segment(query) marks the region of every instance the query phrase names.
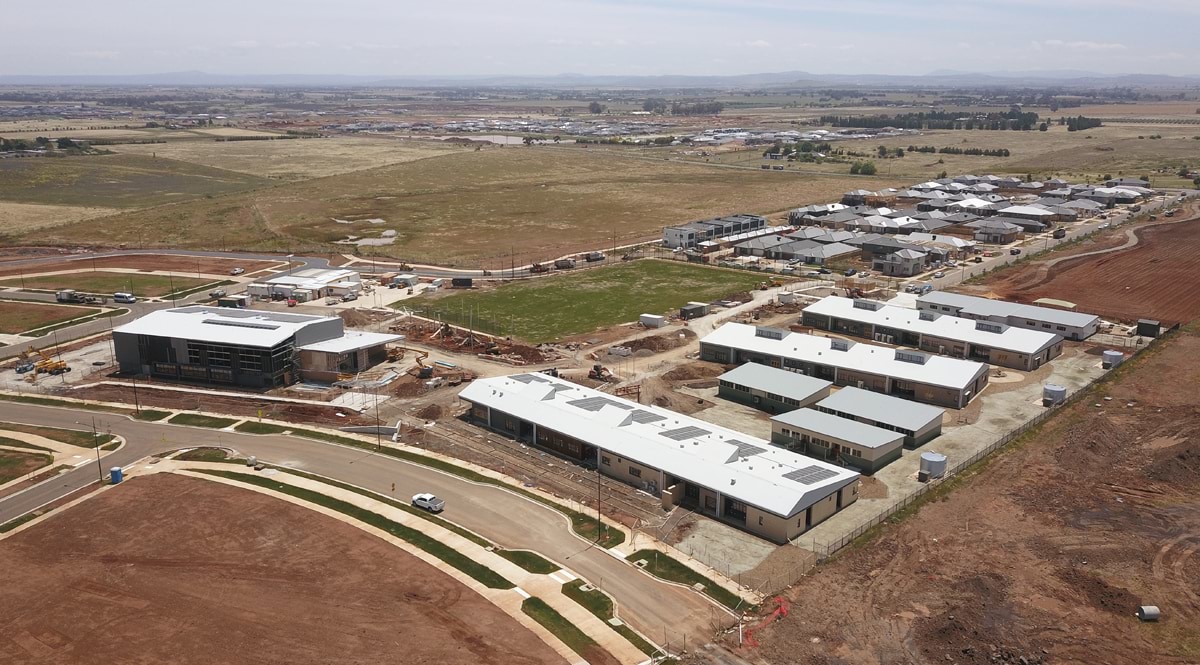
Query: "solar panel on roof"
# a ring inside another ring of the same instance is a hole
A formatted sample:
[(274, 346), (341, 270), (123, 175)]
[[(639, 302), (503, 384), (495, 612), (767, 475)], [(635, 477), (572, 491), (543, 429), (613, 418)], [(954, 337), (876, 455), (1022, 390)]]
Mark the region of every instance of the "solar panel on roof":
[(612, 406), (623, 409), (629, 410), (634, 407), (606, 397), (598, 396), (569, 401), (568, 404), (587, 411), (597, 412), (605, 406)]
[(640, 409), (637, 409), (632, 412), (631, 417), (632, 421), (635, 422), (645, 424), (666, 420), (667, 417)]
[(766, 448), (748, 443), (733, 439), (726, 440), (726, 442), (736, 446), (738, 457), (748, 457), (766, 452)]
[(834, 470), (813, 465), (794, 470), (783, 474), (784, 478), (803, 484), (808, 485), (824, 481), (837, 476), (837, 472)]
[(694, 426), (685, 426), (672, 430), (668, 430), (658, 433), (661, 435), (676, 441), (680, 441), (710, 434), (710, 431)]
[(509, 378), (522, 383), (528, 384), (532, 382), (547, 382), (546, 378), (533, 374), (519, 374), (510, 376)]

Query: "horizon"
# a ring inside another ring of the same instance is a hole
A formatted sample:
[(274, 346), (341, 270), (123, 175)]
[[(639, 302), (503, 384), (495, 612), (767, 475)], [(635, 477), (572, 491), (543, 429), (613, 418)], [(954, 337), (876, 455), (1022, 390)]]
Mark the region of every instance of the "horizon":
[(1145, 6), (1128, 0), (1066, 0), (1047, 7), (1035, 0), (1014, 0), (1001, 6), (956, 3), (949, 0), (919, 0), (902, 8), (883, 0), (847, 0), (836, 7), (797, 8), (776, 0), (701, 0), (685, 3), (678, 0), (576, 0), (550, 5), (529, 0), (516, 0), (503, 6), (472, 0), (452, 6), (388, 5), (352, 0), (336, 6), (292, 6), (212, 0), (199, 11), (186, 14), (136, 0), (119, 8), (67, 0), (59, 13), (87, 29), (53, 41), (35, 31), (15, 31), (0, 47), (0, 56), (7, 65), (0, 76), (139, 76), (196, 71), (228, 76), (278, 76), (433, 77), (560, 76), (563, 71), (589, 76), (735, 76), (761, 72), (820, 71), (828, 75), (920, 76), (945, 69), (973, 72), (1081, 70), (1112, 76), (1124, 71), (1148, 75), (1194, 76), (1200, 53), (1188, 31), (1200, 16), (1200, 2), (1167, 0), (1155, 4), (1154, 30), (1129, 31), (1130, 16)]

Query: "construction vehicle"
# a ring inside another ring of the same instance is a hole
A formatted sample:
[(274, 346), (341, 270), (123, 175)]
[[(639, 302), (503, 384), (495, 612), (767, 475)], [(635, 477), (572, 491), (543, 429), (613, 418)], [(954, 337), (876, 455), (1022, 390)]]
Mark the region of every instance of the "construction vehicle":
[(56, 292), (56, 301), (60, 303), (81, 303), (85, 302), (85, 296), (72, 289), (66, 289)]
[(613, 376), (611, 372), (601, 364), (595, 364), (588, 373), (588, 378), (596, 380), (606, 381), (610, 380)]
[(849, 287), (845, 289), (846, 297), (851, 298), (866, 298), (866, 293), (862, 288), (856, 287)]
[(532, 263), (528, 271), (533, 274), (550, 272), (551, 268), (549, 265), (546, 265), (539, 263)]

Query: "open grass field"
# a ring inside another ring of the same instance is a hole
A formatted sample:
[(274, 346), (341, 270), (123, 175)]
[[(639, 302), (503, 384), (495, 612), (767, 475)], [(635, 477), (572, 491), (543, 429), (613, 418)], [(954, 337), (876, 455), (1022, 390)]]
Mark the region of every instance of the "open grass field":
[(104, 294), (125, 291), (140, 297), (157, 297), (198, 287), (212, 282), (212, 279), (189, 277), (118, 272), (112, 272), (100, 270), (65, 274), (33, 276), (0, 280), (0, 286), (50, 290), (71, 289), (89, 293)]
[(332, 138), (293, 140), (220, 142), (212, 141), (175, 141), (168, 144), (130, 144), (111, 146), (112, 150), (122, 154), (147, 155), (151, 154), (205, 166), (283, 180), (299, 180), (334, 175), (439, 156), (466, 150), (455, 145), (432, 141), (401, 141), (383, 138), (336, 137)]
[[(578, 148), (537, 148), (511, 147), (465, 152), (232, 195), (121, 214), (20, 237), (25, 241), (100, 244), (128, 243), (134, 246), (212, 247), (222, 245), (244, 249), (327, 251), (331, 242), (351, 234), (396, 229), (398, 242), (382, 251), (405, 260), (462, 265), (508, 266), (512, 248), (519, 263), (612, 245), (614, 234), (619, 242), (653, 238), (664, 225), (738, 212), (772, 213), (807, 203), (836, 199), (859, 181), (845, 177), (799, 176), (634, 158)], [(384, 219), (384, 224), (339, 224), (333, 220)]]
[(23, 423), (0, 422), (0, 430), (22, 432), (39, 436), (70, 445), (86, 448), (92, 448), (104, 445), (115, 438), (111, 434), (95, 432), (88, 430), (76, 430), (45, 426), (31, 425)]
[(0, 333), (17, 334), (66, 321), (95, 314), (101, 310), (94, 308), (18, 301), (0, 300)]
[(438, 312), (461, 317), (463, 312), (473, 311), (475, 322), (488, 322), (534, 344), (590, 332), (602, 327), (634, 321), (643, 313), (665, 314), (691, 301), (710, 301), (753, 288), (763, 279), (761, 275), (658, 260), (642, 260), (627, 264), (550, 277), (507, 283), (496, 288), (452, 294), (445, 297), (403, 301), (404, 306), (425, 311), (426, 316), (437, 316)]
[(262, 178), (174, 160), (136, 155), (89, 155), (84, 156), (53, 158), (9, 159), (0, 161), (0, 200), (26, 203), (97, 207), (138, 208), (178, 201), (197, 196), (214, 195), (248, 189), (269, 182)]
[[(0, 624), (4, 625), (5, 662), (13, 665), (93, 663), (98, 653), (136, 653), (138, 661), (163, 665), (398, 662), (455, 665), (558, 665), (564, 661), (535, 635), (485, 599), (432, 566), (349, 524), (262, 494), (200, 479), (161, 474), (130, 480), (36, 526), (8, 537), (0, 551)], [(122, 528), (94, 528), (99, 524), (119, 524)]]
[(7, 266), (0, 262), (0, 276), (67, 271), (91, 272), (97, 269), (117, 269), (145, 271), (174, 271), (178, 277), (190, 274), (228, 275), (232, 268), (241, 267), (249, 274), (269, 268), (287, 265), (285, 256), (276, 261), (263, 261), (177, 254), (129, 254), (125, 255), (91, 257), (86, 255), (73, 258), (40, 262), (35, 265)]
[(35, 231), (39, 229), (78, 222), (119, 212), (118, 208), (35, 204), (0, 201), (0, 219), (4, 222), (0, 227), (0, 238), (7, 236)]

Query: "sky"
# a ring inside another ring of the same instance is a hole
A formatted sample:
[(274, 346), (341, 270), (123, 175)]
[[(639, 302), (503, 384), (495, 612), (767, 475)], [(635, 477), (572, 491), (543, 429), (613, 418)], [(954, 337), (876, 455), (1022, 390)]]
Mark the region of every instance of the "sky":
[(57, 0), (49, 23), (10, 27), (0, 45), (0, 75), (123, 74), (199, 71), (222, 74), (483, 75), (550, 75), (568, 72), (595, 75), (718, 75), (799, 70), (823, 74), (923, 74), (933, 71), (1085, 70), (1106, 73), (1200, 75), (1200, 41), (1193, 37), (1200, 20), (1200, 0), (707, 0), (372, 0), (205, 0), (197, 2)]

